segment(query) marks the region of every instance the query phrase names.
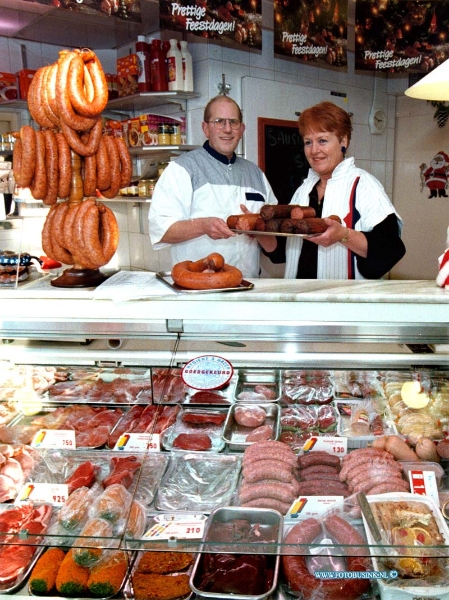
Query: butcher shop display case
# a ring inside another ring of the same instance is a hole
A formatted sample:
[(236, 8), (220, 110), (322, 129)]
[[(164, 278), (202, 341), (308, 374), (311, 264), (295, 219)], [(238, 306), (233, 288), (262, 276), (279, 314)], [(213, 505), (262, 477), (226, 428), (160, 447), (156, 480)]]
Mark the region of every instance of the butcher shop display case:
[[(428, 281), (321, 281), (261, 280), (244, 292), (188, 294), (168, 292), (134, 300), (99, 299), (94, 289), (59, 289), (42, 280), (24, 288), (0, 290), (1, 327), (0, 364), (0, 480), (0, 591), (21, 596), (151, 598), (155, 586), (169, 586), (171, 598), (240, 596), (254, 598), (298, 596), (298, 580), (311, 588), (306, 594), (330, 592), (333, 587), (314, 572), (347, 571), (363, 573), (356, 578), (337, 578), (344, 597), (422, 597), (446, 597), (449, 581), (447, 569), (447, 524), (442, 509), (449, 498), (446, 462), (386, 459), (379, 439), (443, 441), (449, 428), (449, 294)], [(187, 385), (184, 367), (199, 357), (217, 357), (231, 366), (228, 380), (217, 388)], [(226, 563), (232, 581), (249, 580), (251, 573), (265, 582), (260, 589), (234, 586), (218, 590), (209, 582)], [(434, 473), (434, 492), (419, 504), (409, 473)], [(401, 393), (405, 382), (417, 382), (423, 407), (410, 408)], [(395, 506), (387, 526), (368, 500), (388, 497)], [(58, 564), (60, 582), (50, 591), (42, 563)], [(280, 535), (274, 538), (263, 535), (267, 520), (279, 518)], [(119, 573), (113, 586), (104, 584), (111, 569)], [(67, 578), (80, 570), (84, 583)], [(220, 514), (219, 527), (211, 527), (211, 518)], [(381, 463), (373, 461), (371, 450), (381, 456)], [(400, 563), (399, 579), (390, 573)], [(12, 565), (2, 580), (4, 564)], [(381, 579), (379, 590), (371, 581)]]

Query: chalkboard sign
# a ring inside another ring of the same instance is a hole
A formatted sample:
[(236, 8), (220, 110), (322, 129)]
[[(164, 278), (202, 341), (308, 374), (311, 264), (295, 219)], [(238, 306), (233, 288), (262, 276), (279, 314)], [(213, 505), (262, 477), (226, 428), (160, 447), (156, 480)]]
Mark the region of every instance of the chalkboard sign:
[(258, 164), (266, 175), (280, 204), (288, 204), (296, 190), (301, 184), (307, 175), (309, 168), (304, 152), (304, 144), (298, 130), (298, 126), (296, 121), (263, 118), (258, 118)]

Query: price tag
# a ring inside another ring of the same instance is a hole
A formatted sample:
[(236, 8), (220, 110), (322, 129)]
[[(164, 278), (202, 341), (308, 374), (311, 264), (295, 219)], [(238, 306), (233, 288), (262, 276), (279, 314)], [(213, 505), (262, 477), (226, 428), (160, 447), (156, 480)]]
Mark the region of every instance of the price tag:
[(43, 449), (45, 448), (64, 449), (76, 449), (75, 430), (56, 430), (40, 429), (35, 435), (31, 443), (32, 447)]
[(183, 367), (182, 374), (182, 378), (185, 384), (194, 389), (201, 390), (211, 390), (221, 388), (229, 382), (233, 374), (233, 367), (229, 361), (219, 356), (213, 355), (205, 355), (194, 358)]
[(186, 521), (178, 520), (176, 521), (171, 521), (158, 523), (152, 526), (143, 536), (144, 539), (169, 539), (173, 538), (178, 539), (201, 539), (203, 536), (205, 521)]
[(37, 483), (28, 483), (23, 486), (18, 495), (15, 502), (17, 504), (26, 501), (32, 501), (36, 503), (42, 503), (51, 504), (55, 506), (62, 506), (66, 501), (69, 494), (67, 484)]
[(439, 496), (435, 474), (433, 471), (411, 470), (413, 471), (409, 471), (409, 479), (412, 493), (419, 495), (423, 495), (430, 496), (439, 506)]
[(118, 440), (112, 450), (135, 452), (160, 452), (160, 434), (142, 433), (123, 433)]
[(330, 454), (342, 457), (347, 454), (347, 438), (334, 436), (325, 437), (321, 436), (308, 438), (303, 447), (303, 452), (307, 453), (315, 451), (324, 451)]
[(287, 517), (295, 519), (301, 519), (319, 516), (336, 504), (344, 500), (344, 496), (312, 496), (308, 497), (306, 496), (297, 498), (292, 504), (287, 514)]

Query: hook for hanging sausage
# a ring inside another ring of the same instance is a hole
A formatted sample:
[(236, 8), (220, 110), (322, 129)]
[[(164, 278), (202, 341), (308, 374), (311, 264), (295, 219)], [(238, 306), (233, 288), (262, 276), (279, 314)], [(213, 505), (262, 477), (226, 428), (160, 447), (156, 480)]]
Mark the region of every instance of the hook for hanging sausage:
[(222, 95), (228, 95), (231, 89), (231, 85), (226, 83), (225, 80), (225, 74), (222, 74), (222, 82), (218, 84), (219, 94)]

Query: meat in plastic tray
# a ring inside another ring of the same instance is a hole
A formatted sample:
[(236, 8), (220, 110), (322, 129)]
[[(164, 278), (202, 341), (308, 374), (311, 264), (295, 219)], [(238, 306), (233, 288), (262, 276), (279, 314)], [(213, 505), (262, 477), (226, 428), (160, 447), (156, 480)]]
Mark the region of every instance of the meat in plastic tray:
[[(44, 397), (47, 402), (65, 403), (114, 404), (120, 404), (151, 403), (152, 397), (151, 373), (149, 369), (130, 368), (120, 367), (116, 368), (90, 367), (83, 368), (75, 367), (66, 367), (64, 371), (58, 371), (60, 377), (48, 389)], [(63, 372), (66, 376), (64, 380), (62, 376)]]
[(394, 435), (398, 433), (393, 420), (389, 417), (389, 411), (384, 405), (381, 399), (371, 399), (369, 400), (336, 400), (335, 405), (339, 415), (338, 430), (338, 435), (342, 437), (348, 437), (348, 447), (354, 447), (354, 443), (363, 442), (366, 444), (383, 435)]
[[(385, 573), (385, 578), (378, 582), (382, 599), (399, 598), (441, 598), (446, 600), (449, 596), (448, 544), (449, 540), (449, 531), (439, 509), (432, 499), (426, 496), (404, 493), (391, 493), (378, 495), (366, 496), (381, 535), (380, 541), (375, 542), (365, 517), (363, 521), (373, 557), (374, 569)], [(396, 577), (387, 577), (393, 570)]]
[(54, 405), (43, 405), (41, 410), (35, 415), (19, 415), (7, 426), (0, 429), (0, 443), (34, 445), (39, 448), (38, 444), (33, 441), (37, 433), (42, 430), (75, 430), (75, 448), (91, 449), (100, 448), (106, 445), (110, 433), (126, 412), (126, 408), (100, 407), (79, 404), (73, 405), (65, 404), (60, 406)]
[[(28, 591), (31, 596), (45, 596), (49, 598), (63, 598), (76, 596), (80, 598), (95, 598), (105, 600), (117, 596), (123, 586), (128, 575), (134, 554), (121, 550), (108, 550), (103, 552), (102, 559), (90, 568), (74, 563), (72, 551), (58, 547), (48, 547), (40, 556), (33, 567), (28, 580)], [(76, 564), (76, 577), (73, 575)]]
[(222, 435), (223, 427), (227, 414), (227, 409), (216, 410), (197, 409), (183, 407), (179, 413), (175, 424), (165, 431), (161, 440), (162, 447), (166, 450), (181, 451), (179, 450), (220, 452), (226, 447)]
[(333, 380), (330, 372), (325, 370), (313, 370), (300, 369), (296, 370), (286, 370), (281, 373), (281, 400), (282, 404), (324, 404), (332, 402), (334, 398), (334, 389)]
[[(48, 504), (35, 505), (31, 502), (25, 502), (19, 505), (0, 505), (0, 563), (0, 592), (6, 593), (14, 591), (21, 585), (32, 568), (42, 549), (38, 544), (42, 542), (42, 538), (51, 522), (53, 511), (52, 506)], [(22, 539), (27, 543), (20, 544)], [(5, 540), (9, 543), (4, 545)], [(31, 534), (26, 532), (34, 532)]]
[(215, 454), (202, 452), (190, 453), (172, 453), (167, 470), (161, 482), (156, 496), (155, 505), (157, 510), (165, 511), (178, 510), (208, 512), (221, 505), (229, 505), (236, 490), (241, 466), (241, 457), (237, 455)]

